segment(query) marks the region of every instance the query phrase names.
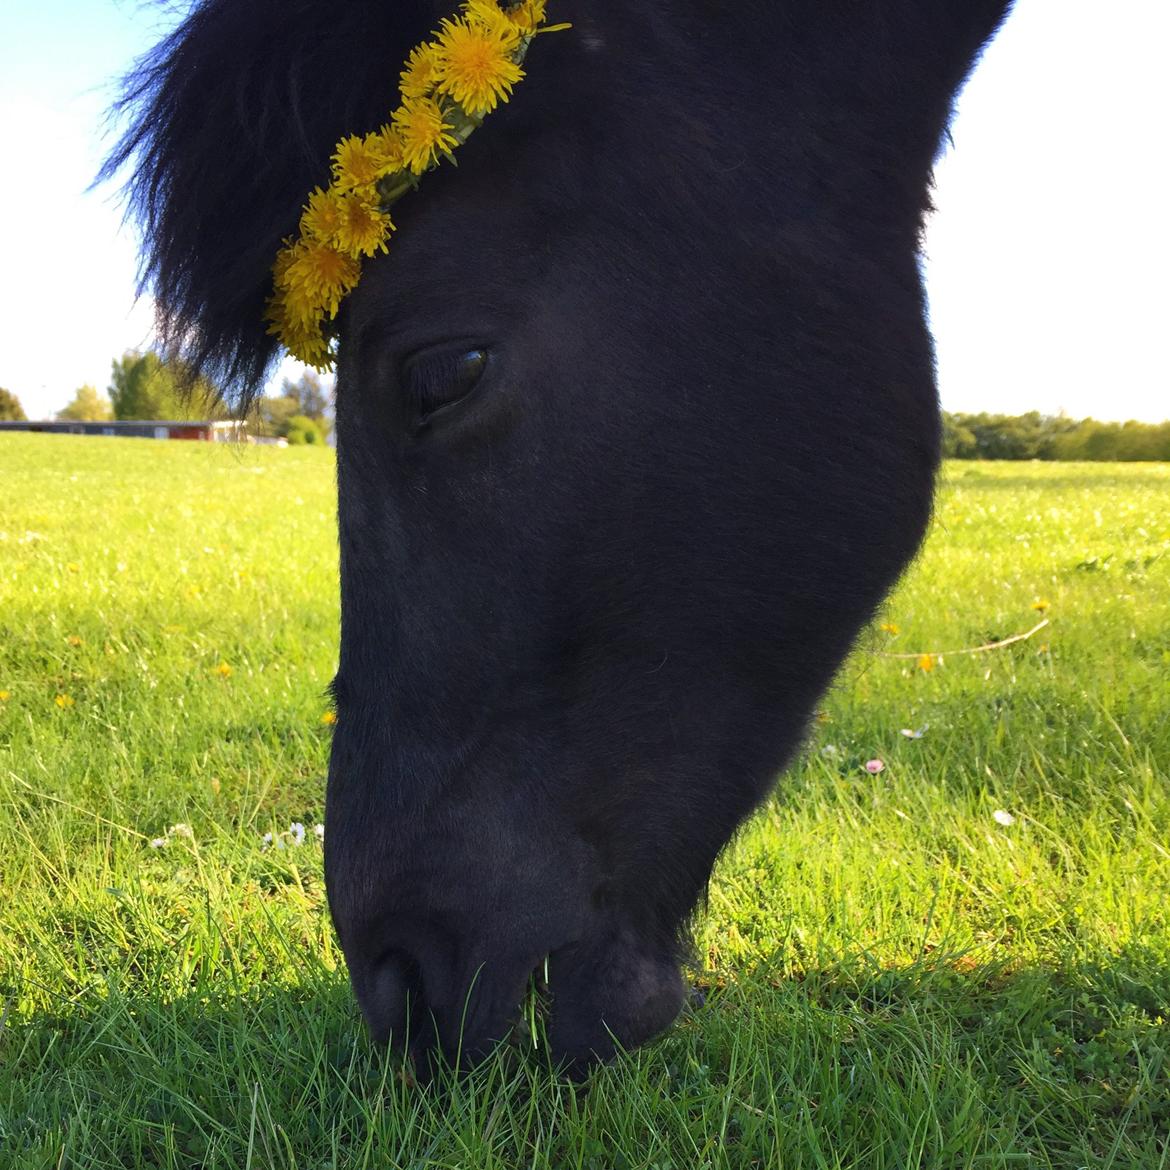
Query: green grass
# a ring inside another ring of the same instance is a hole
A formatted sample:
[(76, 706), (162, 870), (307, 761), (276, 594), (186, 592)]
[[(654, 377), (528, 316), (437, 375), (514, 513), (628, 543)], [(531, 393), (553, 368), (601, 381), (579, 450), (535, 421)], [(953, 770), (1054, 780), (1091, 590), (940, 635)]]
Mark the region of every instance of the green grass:
[[(219, 1167), (667, 1168), (1170, 1167), (1170, 466), (952, 464), (927, 549), (841, 675), (806, 751), (722, 858), (695, 933), (708, 997), (661, 1041), (571, 1087), (549, 1075), (539, 1054), (507, 1053), (440, 1092), (416, 1090), (364, 1037), (326, 913), (319, 843), (329, 730), (322, 720), (337, 647), (332, 455), (316, 449), (244, 451), (143, 441), (0, 435), (0, 835), (0, 1168)], [(890, 654), (968, 648), (1031, 628), (1045, 600), (1051, 625), (1027, 640), (983, 655), (947, 654), (929, 670)], [(308, 825), (303, 846), (262, 849), (262, 834)]]

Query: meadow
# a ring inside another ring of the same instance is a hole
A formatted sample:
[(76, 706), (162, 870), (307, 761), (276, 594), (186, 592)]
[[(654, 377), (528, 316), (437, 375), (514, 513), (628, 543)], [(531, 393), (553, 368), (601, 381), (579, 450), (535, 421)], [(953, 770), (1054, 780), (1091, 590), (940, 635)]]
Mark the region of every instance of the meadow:
[[(570, 1086), (546, 1068), (535, 1015), (532, 1046), (505, 1050), (474, 1074), (423, 1092), (365, 1038), (327, 915), (319, 843), (338, 624), (332, 452), (316, 449), (261, 450), (70, 436), (0, 435), (0, 1168), (392, 1168), (612, 1170), (1170, 1167), (1170, 465), (948, 464), (929, 543), (826, 696), (805, 749), (722, 858), (696, 925), (695, 981), (707, 994), (664, 1039)], [(1026, 631), (1045, 627), (1001, 649), (958, 654)]]

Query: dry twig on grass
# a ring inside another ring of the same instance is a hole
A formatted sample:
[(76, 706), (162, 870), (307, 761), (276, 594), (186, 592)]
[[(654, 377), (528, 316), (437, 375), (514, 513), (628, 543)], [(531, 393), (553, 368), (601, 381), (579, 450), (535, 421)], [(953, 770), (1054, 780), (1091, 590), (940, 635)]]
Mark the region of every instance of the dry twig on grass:
[(1049, 619), (1044, 619), (1027, 632), (1015, 635), (1008, 638), (974, 647), (944, 651), (929, 651), (902, 653), (882, 653), (880, 656), (893, 659), (918, 660), (926, 657), (941, 658), (949, 655), (976, 654), (999, 649), (1028, 639), (1050, 624)]

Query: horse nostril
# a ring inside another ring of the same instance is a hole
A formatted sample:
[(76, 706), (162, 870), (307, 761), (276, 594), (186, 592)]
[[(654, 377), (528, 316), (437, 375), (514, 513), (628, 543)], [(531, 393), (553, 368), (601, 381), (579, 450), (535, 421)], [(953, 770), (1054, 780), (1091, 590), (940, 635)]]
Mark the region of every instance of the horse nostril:
[(555, 1061), (563, 1062), (571, 1076), (582, 1075), (588, 1064), (613, 1057), (616, 1043), (627, 1050), (637, 1047), (665, 1030), (681, 1011), (687, 995), (675, 956), (669, 948), (650, 947), (627, 928), (618, 928), (552, 953), (550, 960), (551, 1017), (548, 1036)]
[(391, 1045), (403, 1051), (407, 1046), (412, 1018), (419, 1015), (422, 1002), (421, 980), (417, 966), (413, 960), (399, 952), (391, 951), (382, 956), (363, 977), (354, 972), (352, 979), (354, 989), (371, 1035), (376, 1043)]

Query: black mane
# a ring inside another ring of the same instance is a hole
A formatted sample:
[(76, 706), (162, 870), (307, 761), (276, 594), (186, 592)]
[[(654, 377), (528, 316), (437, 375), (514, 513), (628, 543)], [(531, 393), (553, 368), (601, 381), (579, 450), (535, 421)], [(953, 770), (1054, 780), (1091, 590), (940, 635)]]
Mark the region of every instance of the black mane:
[(155, 295), (163, 346), (217, 383), (242, 404), (258, 391), (278, 352), (275, 339), (267, 335), (264, 314), (272, 264), (282, 239), (295, 230), (301, 206), (312, 186), (327, 183), (329, 155), (341, 135), (376, 129), (394, 103), (400, 63), (433, 23), (434, 9), (422, 0), (322, 4), (313, 0), (214, 0), (200, 5), (128, 75), (115, 112), (129, 123), (99, 176), (112, 179), (129, 164), (128, 205), (144, 233), (139, 287)]

